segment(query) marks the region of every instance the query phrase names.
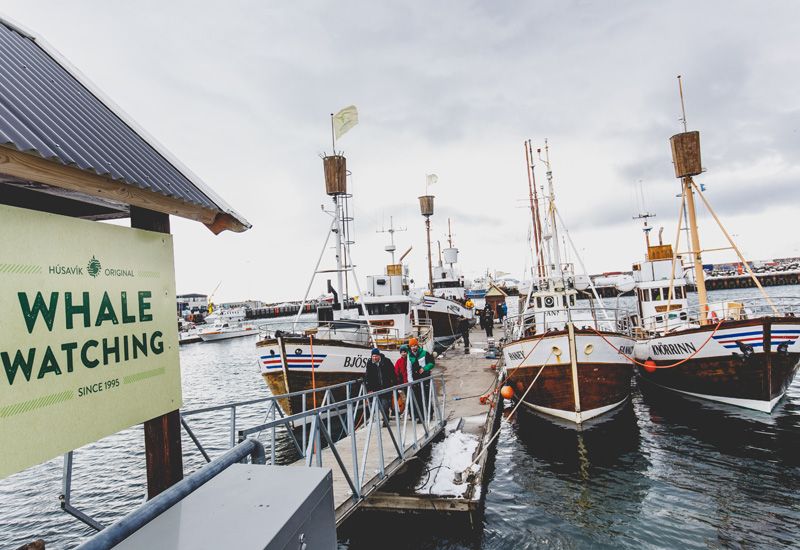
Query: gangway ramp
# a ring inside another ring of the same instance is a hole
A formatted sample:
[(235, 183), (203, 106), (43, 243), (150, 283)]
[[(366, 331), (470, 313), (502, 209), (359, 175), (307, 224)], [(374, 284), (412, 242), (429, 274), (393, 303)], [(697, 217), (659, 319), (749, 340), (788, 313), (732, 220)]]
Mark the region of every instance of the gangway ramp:
[[(301, 458), (290, 466), (297, 467), (322, 467), (331, 469), (333, 477), (335, 514), (337, 526), (358, 509), (367, 497), (383, 485), (410, 459), (416, 455), (444, 430), (446, 395), (443, 376), (439, 375), (373, 393), (365, 393), (362, 389), (357, 396), (336, 402), (325, 402), (332, 400), (331, 393), (323, 401), (323, 405), (297, 414), (273, 419), (262, 424), (237, 431), (239, 440), (265, 433), (272, 433), (273, 437), (265, 443), (267, 454), (275, 461), (275, 434), (278, 429), (284, 430), (292, 440)], [(402, 394), (405, 398), (404, 408), (400, 406)], [(333, 435), (341, 435), (338, 441)]]

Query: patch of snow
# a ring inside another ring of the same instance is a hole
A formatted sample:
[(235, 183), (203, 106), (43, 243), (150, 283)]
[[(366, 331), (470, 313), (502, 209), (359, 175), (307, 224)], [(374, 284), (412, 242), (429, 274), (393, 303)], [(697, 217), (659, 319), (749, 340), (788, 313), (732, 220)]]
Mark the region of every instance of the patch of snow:
[[(431, 458), (429, 462), (430, 475), (425, 484), (417, 488), (417, 494), (429, 494), (443, 496), (462, 496), (469, 486), (465, 481), (459, 484), (454, 481), (456, 473), (464, 471), (470, 465), (474, 453), (478, 445), (478, 438), (474, 435), (457, 431), (450, 434), (443, 440), (435, 445), (431, 451)], [(473, 466), (472, 470), (476, 471), (479, 467)]]

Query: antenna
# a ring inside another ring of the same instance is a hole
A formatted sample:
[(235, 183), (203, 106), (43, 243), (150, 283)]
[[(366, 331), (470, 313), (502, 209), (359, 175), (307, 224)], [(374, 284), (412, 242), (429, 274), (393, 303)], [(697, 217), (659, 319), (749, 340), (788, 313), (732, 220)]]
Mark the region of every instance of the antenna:
[(389, 233), (390, 237), (390, 244), (385, 246), (385, 250), (391, 254), (392, 264), (395, 264), (395, 255), (396, 247), (394, 241), (394, 232), (400, 232), (407, 231), (406, 227), (395, 228), (393, 225), (393, 218), (394, 217), (390, 216), (390, 222), (389, 229), (382, 228), (382, 229), (375, 232), (380, 233)]
[(656, 216), (657, 215), (647, 212), (636, 215), (632, 219), (636, 220), (640, 219), (644, 220), (643, 223), (643, 230), (645, 237), (646, 245), (649, 254), (650, 242), (650, 231), (654, 228), (648, 225), (648, 219)]

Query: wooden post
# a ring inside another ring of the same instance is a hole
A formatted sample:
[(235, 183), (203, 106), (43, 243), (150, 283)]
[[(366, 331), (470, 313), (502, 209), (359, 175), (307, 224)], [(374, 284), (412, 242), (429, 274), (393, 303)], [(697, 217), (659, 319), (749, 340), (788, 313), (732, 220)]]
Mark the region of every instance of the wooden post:
[[(151, 499), (179, 481), (183, 478), (181, 431), (179, 411), (176, 410), (144, 422), (144, 430), (148, 493), (148, 498)], [(169, 215), (137, 207), (131, 205), (130, 209), (131, 219), (131, 227), (165, 233), (170, 233)]]

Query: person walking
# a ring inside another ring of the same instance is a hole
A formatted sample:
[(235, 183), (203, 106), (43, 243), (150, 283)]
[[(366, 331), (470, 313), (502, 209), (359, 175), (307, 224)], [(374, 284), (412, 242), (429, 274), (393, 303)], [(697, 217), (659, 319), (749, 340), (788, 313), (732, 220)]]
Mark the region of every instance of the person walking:
[[(408, 358), (408, 345), (404, 344), (399, 347), (400, 356), (394, 366), (397, 385), (406, 384), (413, 379), (411, 368)], [(406, 400), (405, 394), (407, 392), (403, 390), (398, 390), (397, 394), (398, 408), (400, 414), (404, 413)]]
[[(370, 359), (367, 363), (365, 375), (365, 385), (368, 392), (375, 392), (390, 388), (396, 385), (396, 379), (394, 365), (378, 348), (372, 349)], [(380, 404), (382, 408), (388, 415), (391, 409), (392, 398), (392, 394), (387, 392), (379, 396)]]
[[(418, 338), (409, 338), (409, 346), (408, 359), (413, 380), (421, 380), (430, 376), (431, 372), (435, 365), (435, 360), (432, 354), (429, 353), (419, 346)], [(425, 382), (421, 382), (414, 387), (414, 397), (421, 411), (424, 403), (422, 399), (423, 393), (427, 385)]]
[(470, 342), (469, 338), (470, 328), (470, 322), (467, 318), (463, 318), (459, 321), (459, 325), (458, 327), (461, 334), (464, 347), (464, 354), (469, 354), (470, 350)]
[(484, 326), (487, 338), (493, 337), (493, 327), (494, 317), (493, 312), (489, 304), (487, 303), (484, 309), (484, 316), (485, 326)]
[(507, 316), (507, 313), (508, 309), (505, 301), (500, 305), (499, 312), (499, 316), (501, 323), (504, 321)]
[(481, 330), (485, 330), (485, 310), (483, 309), (478, 309), (477, 308), (476, 313), (478, 315), (479, 325)]

